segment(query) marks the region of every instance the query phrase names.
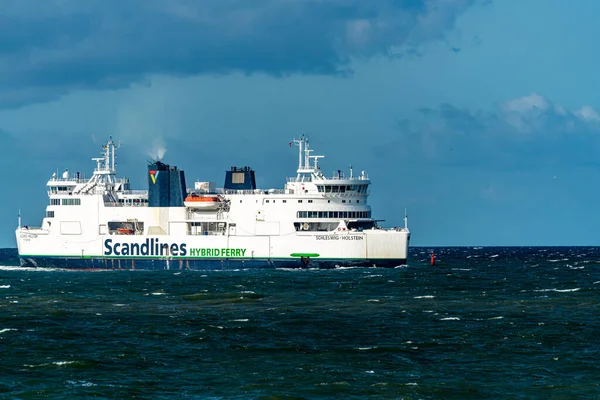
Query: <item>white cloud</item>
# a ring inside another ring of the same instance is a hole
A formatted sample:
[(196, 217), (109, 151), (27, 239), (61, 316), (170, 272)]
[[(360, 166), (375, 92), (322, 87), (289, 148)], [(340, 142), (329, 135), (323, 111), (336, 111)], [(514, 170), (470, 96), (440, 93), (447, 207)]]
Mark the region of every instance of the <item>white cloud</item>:
[(506, 101), (501, 105), (501, 109), (506, 112), (512, 112), (523, 113), (533, 111), (543, 111), (549, 108), (551, 104), (546, 98), (534, 92), (533, 94), (526, 96), (521, 97)]
[(580, 109), (576, 111), (575, 112), (575, 116), (576, 115), (581, 119), (587, 122), (600, 122), (600, 115), (595, 109), (590, 106), (585, 106)]
[(509, 126), (522, 133), (561, 133), (572, 132), (576, 130), (586, 130), (599, 128), (595, 124), (600, 121), (600, 114), (592, 107), (586, 106), (578, 110), (571, 111), (564, 106), (554, 103), (545, 97), (536, 93), (533, 93), (529, 95), (509, 100), (501, 104), (495, 114), (498, 119), (505, 122)]
[[(595, 164), (600, 155), (600, 114), (594, 107), (586, 106), (574, 111), (539, 94), (534, 93), (521, 97), (507, 100), (499, 104), (491, 111), (486, 112), (461, 109), (444, 103), (438, 108), (423, 109), (419, 120), (401, 121), (402, 128), (399, 140), (387, 146), (391, 150), (401, 146), (411, 162), (420, 162), (421, 158), (433, 162), (449, 163), (455, 165), (487, 165), (491, 163), (501, 168), (516, 168), (538, 162), (558, 164), (566, 162), (588, 164)], [(379, 148), (380, 153), (387, 151)]]

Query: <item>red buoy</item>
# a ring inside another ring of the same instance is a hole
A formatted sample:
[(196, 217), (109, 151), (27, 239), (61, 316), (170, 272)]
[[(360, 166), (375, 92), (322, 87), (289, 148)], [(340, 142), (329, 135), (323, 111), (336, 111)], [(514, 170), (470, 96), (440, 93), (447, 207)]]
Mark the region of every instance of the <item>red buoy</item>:
[(435, 264), (435, 256), (433, 251), (432, 250), (430, 264), (432, 266), (436, 265)]

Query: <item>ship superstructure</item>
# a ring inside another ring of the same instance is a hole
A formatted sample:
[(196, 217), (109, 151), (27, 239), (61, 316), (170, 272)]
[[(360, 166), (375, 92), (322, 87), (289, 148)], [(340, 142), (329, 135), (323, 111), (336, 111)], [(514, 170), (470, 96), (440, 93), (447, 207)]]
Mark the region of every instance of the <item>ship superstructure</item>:
[(289, 143), (298, 147), (298, 165), (296, 177), (288, 178), (283, 189), (257, 189), (254, 169), (247, 167), (233, 167), (226, 172), (223, 188), (216, 188), (215, 182), (197, 181), (192, 188), (187, 189), (184, 171), (158, 161), (148, 164), (148, 190), (131, 190), (128, 179), (117, 177), (115, 158), (116, 145), (111, 138), (103, 148), (102, 157), (93, 159), (97, 165), (90, 180), (66, 170), (60, 177), (55, 172), (47, 183), (49, 202), (40, 227), (19, 226), (15, 232), (22, 266), (117, 269), (208, 269), (274, 267), (306, 267), (327, 268), (353, 266), (396, 267), (406, 263), (410, 235), (406, 220), (403, 228), (384, 229), (374, 217), (368, 202), (370, 180), (364, 171), (355, 176), (351, 168), (348, 177), (340, 170), (328, 177), (323, 174), (318, 163), (323, 156), (312, 155), (308, 139), (303, 136)]

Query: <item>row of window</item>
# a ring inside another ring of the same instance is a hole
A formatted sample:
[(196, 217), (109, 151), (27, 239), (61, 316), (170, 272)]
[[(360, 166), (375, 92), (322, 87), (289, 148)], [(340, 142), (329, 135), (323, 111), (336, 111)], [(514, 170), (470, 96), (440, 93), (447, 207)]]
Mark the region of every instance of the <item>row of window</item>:
[(50, 205), (81, 205), (81, 200), (78, 198), (57, 199), (52, 198), (51, 200), (50, 198)]
[(329, 193), (336, 193), (355, 192), (363, 194), (367, 194), (367, 186), (369, 186), (365, 184), (363, 185), (317, 185), (318, 192)]
[(69, 187), (63, 186), (53, 187), (55, 186), (51, 187), (50, 186), (50, 190), (53, 194), (54, 193), (69, 191), (72, 189)]
[(371, 218), (371, 211), (297, 211), (297, 218)]

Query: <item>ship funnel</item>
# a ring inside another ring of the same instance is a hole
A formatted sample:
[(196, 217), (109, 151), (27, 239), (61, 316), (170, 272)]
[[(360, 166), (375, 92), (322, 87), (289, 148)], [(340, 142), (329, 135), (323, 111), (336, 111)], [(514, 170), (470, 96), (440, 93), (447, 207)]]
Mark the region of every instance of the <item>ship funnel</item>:
[(149, 207), (183, 207), (187, 189), (185, 181), (184, 171), (158, 161), (148, 164), (148, 183), (149, 187), (148, 194), (148, 203)]
[(229, 190), (256, 190), (255, 172), (249, 167), (237, 167), (233, 166), (230, 171), (226, 171), (225, 183), (224, 184), (224, 189)]

